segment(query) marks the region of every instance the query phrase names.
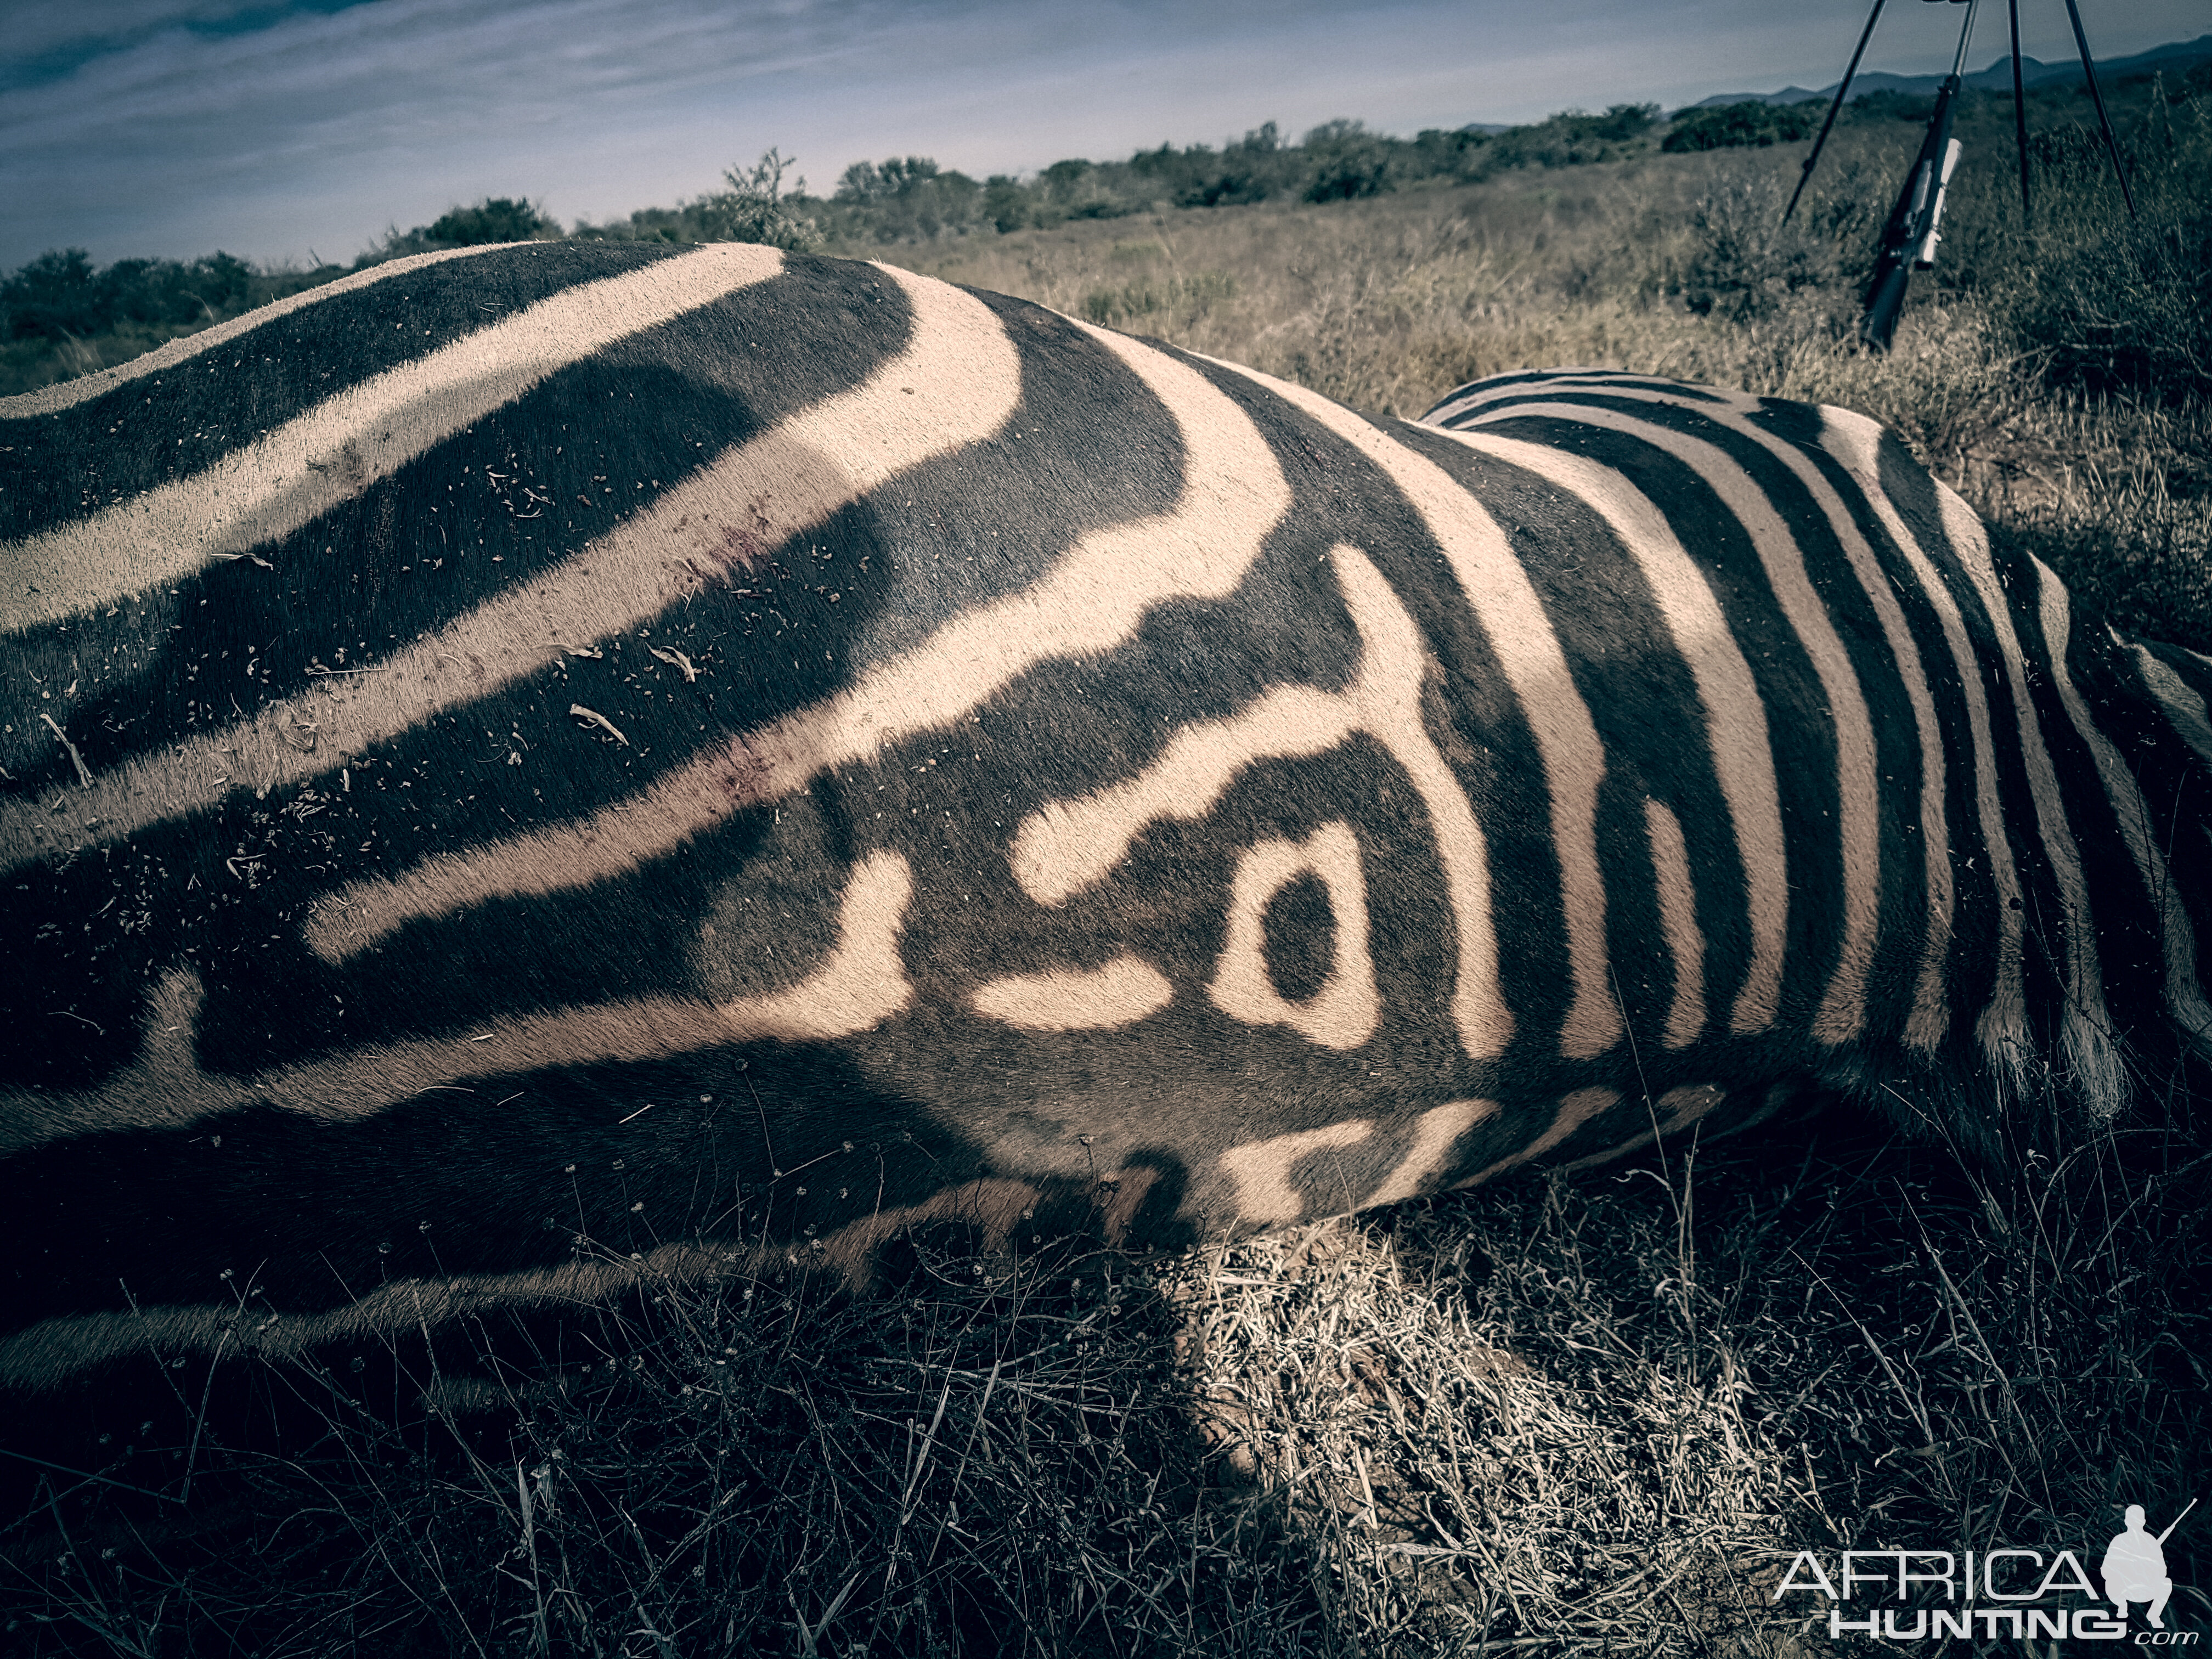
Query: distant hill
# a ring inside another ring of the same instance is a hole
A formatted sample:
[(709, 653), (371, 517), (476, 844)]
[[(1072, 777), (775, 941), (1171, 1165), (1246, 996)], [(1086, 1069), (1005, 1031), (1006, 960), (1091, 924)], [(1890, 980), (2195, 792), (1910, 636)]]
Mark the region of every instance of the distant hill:
[[(2212, 33), (2191, 41), (2164, 45), (2132, 56), (2099, 60), (2096, 66), (2101, 82), (2159, 72), (2179, 73), (2212, 58)], [(1944, 77), (1936, 74), (1911, 76), (1875, 71), (1860, 74), (1852, 82), (1854, 99), (1879, 91), (1923, 95), (1936, 92)], [(1814, 92), (1795, 85), (1772, 93), (1740, 93), (1713, 95), (1687, 107), (1699, 108), (1747, 102), (1786, 105), (1833, 97), (1838, 82)], [(2050, 63), (2023, 56), (2022, 80), (2028, 88), (2057, 88), (2081, 82), (2083, 76), (2078, 59)], [(1962, 77), (1968, 88), (2008, 92), (2012, 85), (2009, 52), (1996, 58), (1988, 69)]]

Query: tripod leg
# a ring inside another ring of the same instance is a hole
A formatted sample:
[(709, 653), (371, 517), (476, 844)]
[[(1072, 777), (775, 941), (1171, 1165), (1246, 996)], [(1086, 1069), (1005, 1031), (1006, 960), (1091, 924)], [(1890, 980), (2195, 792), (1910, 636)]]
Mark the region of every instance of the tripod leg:
[(1792, 215), (1818, 161), (1850, 88), (1886, 0), (1874, 0), (1872, 9), (1809, 155), (1802, 165), (1801, 176), (1781, 221), (1786, 224)]
[(2024, 223), (2032, 223), (2032, 204), (2030, 192), (2030, 173), (2022, 68), (2018, 18), (2018, 0), (2008, 0), (2013, 81), (2014, 96), (2016, 134)]
[(2128, 177), (2094, 74), (2093, 60), (2080, 18), (2076, 0), (2065, 0), (2087, 87), (2100, 119), (2101, 131), (2131, 219), (2138, 216)]

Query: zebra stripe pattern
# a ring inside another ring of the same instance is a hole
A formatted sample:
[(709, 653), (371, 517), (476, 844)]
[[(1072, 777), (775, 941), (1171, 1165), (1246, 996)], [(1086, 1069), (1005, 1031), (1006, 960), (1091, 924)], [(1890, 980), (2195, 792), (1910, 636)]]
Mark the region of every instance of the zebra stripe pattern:
[(940, 1223), (1013, 1247), (1079, 1226), (1152, 1243), (1281, 1224), (1477, 1182), (1530, 1161), (1597, 1162), (1689, 1125), (1747, 1122), (1790, 1088), (1835, 1086), (1981, 1141), (2012, 1094), (2063, 1089), (2104, 1115), (2212, 1031), (2195, 975), (2212, 749), (2207, 659), (2077, 623), (2051, 573), (1992, 546), (1964, 505), (1861, 416), (1633, 376), (1573, 370), (1463, 387), (1418, 423), (1369, 419), (1267, 377), (892, 270), (730, 245), (685, 251), (532, 244), (398, 262), (104, 374), (0, 404), (0, 869), (9, 884), (0, 1019), (1, 1383), (40, 1388), (126, 1352), (278, 1351), (481, 1308), (608, 1297), (643, 1271), (714, 1277), (819, 1261), (862, 1280), (887, 1240)]

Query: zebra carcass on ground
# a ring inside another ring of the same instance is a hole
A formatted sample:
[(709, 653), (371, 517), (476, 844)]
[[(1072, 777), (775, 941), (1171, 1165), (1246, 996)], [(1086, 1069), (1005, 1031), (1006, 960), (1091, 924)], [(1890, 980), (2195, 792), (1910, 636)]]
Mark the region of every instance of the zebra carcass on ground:
[(52, 1387), (120, 1354), (267, 1353), (467, 1311), (611, 1296), (639, 1271), (708, 1277), (817, 1261), (862, 1280), (885, 1240), (936, 1220), (1017, 1245), (1076, 1226), (1155, 1243), (1288, 1223), (1481, 1181), (1523, 1163), (1592, 1161), (1815, 1085), (1981, 1142), (2013, 1095), (2058, 1091), (2106, 1115), (2206, 1036), (2193, 957), (2206, 920), (2209, 663), (2078, 620), (2048, 570), (1992, 550), (1966, 507), (1863, 417), (1634, 376), (1570, 370), (1466, 387), (1421, 423), (1369, 419), (1265, 376), (890, 269), (764, 250), (540, 244), (398, 260), (94, 376), (1, 404), (4, 776), (0, 1383)]

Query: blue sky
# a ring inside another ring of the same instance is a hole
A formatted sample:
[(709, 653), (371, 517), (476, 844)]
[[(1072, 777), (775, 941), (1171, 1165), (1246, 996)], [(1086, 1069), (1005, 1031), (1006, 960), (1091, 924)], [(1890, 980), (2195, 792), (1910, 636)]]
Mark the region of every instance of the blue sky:
[[(1537, 118), (1564, 107), (1652, 100), (1671, 107), (1716, 93), (1832, 84), (1866, 13), (1863, 0), (0, 0), (0, 270), (57, 246), (85, 246), (98, 260), (227, 251), (256, 260), (352, 258), (389, 225), (412, 226), (484, 195), (529, 195), (562, 219), (605, 218), (715, 188), (720, 169), (778, 144), (820, 191), (853, 160), (917, 153), (975, 174), (1029, 171), (1067, 155), (1115, 158), (1161, 141), (1217, 143), (1272, 118), (1289, 135), (1341, 115), (1389, 131)], [(2203, 33), (2212, 15), (2203, 0), (2082, 0), (2094, 49), (2106, 58)], [(1961, 9), (1899, 0), (1887, 8), (1867, 66), (1917, 75), (1947, 70)], [(2072, 54), (2063, 0), (2021, 0), (2026, 51), (2049, 60)], [(2004, 8), (1984, 6), (1972, 61), (1985, 64), (2004, 47)]]

